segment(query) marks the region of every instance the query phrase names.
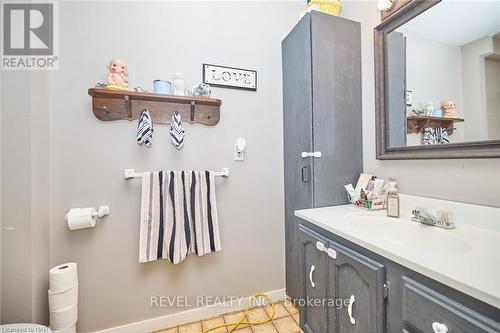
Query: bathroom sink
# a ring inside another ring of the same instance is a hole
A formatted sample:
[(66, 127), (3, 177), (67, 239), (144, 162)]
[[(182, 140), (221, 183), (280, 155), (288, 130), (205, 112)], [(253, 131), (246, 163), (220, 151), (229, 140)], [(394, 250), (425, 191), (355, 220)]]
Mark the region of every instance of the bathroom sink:
[(354, 232), (361, 235), (368, 234), (389, 243), (399, 247), (406, 247), (411, 246), (425, 252), (458, 252), (466, 252), (472, 250), (472, 245), (467, 241), (453, 235), (453, 230), (445, 230), (430, 226), (425, 225), (403, 218), (397, 219), (384, 216), (365, 213), (345, 216), (349, 227)]
[[(401, 218), (388, 218), (385, 211), (366, 211), (350, 205), (344, 205), (295, 211), (295, 215), (302, 219), (319, 227), (334, 235), (332, 246), (334, 248), (336, 239), (344, 239), (347, 245), (351, 243), (448, 286), (496, 307), (500, 307), (500, 288), (498, 282), (500, 278), (500, 267), (498, 263), (498, 253), (500, 253), (500, 227), (497, 223), (500, 219), (500, 209), (411, 196), (400, 194)], [(456, 228), (448, 230), (411, 221), (411, 211), (416, 207), (425, 207), (430, 213), (445, 210), (453, 212)]]

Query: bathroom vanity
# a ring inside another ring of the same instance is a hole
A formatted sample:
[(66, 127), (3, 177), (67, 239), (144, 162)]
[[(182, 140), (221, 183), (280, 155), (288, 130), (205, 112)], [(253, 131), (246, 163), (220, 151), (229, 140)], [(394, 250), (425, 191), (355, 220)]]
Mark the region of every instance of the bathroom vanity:
[[(296, 263), (301, 274), (298, 282), (302, 294), (299, 300), (301, 326), (306, 333), (387, 332), (468, 332), (500, 332), (500, 264), (497, 259), (500, 252), (500, 229), (497, 223), (500, 219), (500, 209), (455, 203), (411, 196), (402, 195), (401, 219), (387, 218), (384, 212), (367, 212), (351, 206), (338, 206), (295, 211), (296, 216), (300, 218), (298, 241), (299, 257)], [(409, 214), (415, 203), (431, 210), (446, 207), (455, 213), (456, 229), (446, 230), (411, 221)]]

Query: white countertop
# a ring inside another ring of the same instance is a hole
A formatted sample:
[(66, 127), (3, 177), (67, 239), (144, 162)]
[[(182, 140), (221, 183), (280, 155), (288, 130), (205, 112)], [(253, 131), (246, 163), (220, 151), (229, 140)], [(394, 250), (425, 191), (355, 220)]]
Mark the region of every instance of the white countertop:
[[(439, 200), (401, 195), (401, 218), (388, 218), (385, 211), (370, 212), (348, 205), (295, 211), (295, 215), (307, 221), (380, 255), (495, 307), (500, 309), (500, 208), (485, 207), (455, 203)], [(430, 207), (447, 208), (455, 214), (456, 229), (446, 230), (410, 221), (410, 203), (416, 203), (420, 206), (426, 207), (430, 213), (435, 213)], [(473, 221), (464, 221), (463, 216), (474, 217)]]

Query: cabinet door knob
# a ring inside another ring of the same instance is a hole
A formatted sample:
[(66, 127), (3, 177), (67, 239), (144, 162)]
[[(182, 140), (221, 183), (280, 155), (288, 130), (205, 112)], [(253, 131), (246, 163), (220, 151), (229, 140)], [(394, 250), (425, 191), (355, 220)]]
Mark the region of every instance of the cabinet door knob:
[(353, 316), (352, 315), (352, 308), (355, 301), (355, 296), (351, 294), (348, 306), (348, 313), (350, 320), (350, 321), (353, 326), (356, 322)]
[(315, 265), (312, 265), (310, 269), (309, 278), (312, 288), (315, 288), (315, 284), (313, 280), (313, 273), (315, 269)]
[(441, 323), (435, 322), (432, 323), (432, 328), (434, 333), (447, 333), (448, 331), (448, 329), (446, 325)]

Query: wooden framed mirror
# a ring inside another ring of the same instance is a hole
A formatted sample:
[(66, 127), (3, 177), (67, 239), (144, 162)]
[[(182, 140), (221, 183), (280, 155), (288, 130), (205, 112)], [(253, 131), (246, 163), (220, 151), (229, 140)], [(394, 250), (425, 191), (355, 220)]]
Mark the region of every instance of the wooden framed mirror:
[(378, 159), (440, 159), (463, 158), (500, 158), (500, 19), (500, 1), (463, 2), (434, 0), (408, 0), (388, 15), (374, 30), (375, 46), (376, 143)]

